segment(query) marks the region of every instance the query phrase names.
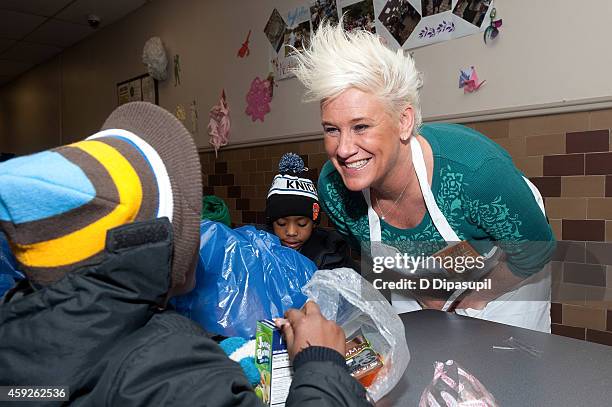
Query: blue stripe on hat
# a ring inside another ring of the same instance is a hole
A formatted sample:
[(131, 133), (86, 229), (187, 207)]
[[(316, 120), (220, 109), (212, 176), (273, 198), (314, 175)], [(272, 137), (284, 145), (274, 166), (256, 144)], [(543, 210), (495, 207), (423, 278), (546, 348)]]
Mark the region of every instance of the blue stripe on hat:
[(74, 164), (58, 153), (50, 151), (47, 151), (28, 156), (15, 158), (4, 163), (0, 164), (0, 220), (11, 222), (16, 224), (38, 220), (61, 214), (85, 204), (93, 199), (96, 194), (94, 186), (80, 167)]

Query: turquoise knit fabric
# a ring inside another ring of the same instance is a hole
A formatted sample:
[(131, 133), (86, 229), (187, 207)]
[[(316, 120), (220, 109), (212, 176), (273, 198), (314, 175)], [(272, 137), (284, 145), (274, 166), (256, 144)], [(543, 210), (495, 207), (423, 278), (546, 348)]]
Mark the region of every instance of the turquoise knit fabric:
[[(521, 243), (513, 250), (507, 250), (508, 264), (514, 275), (525, 277), (536, 272), (550, 260), (555, 247), (555, 238), (548, 223), (520, 172), (514, 165), (509, 154), (498, 145), (483, 135), (467, 127), (454, 124), (430, 124), (422, 126), (420, 133), (430, 143), (434, 157), (434, 172), (432, 180), (432, 192), (440, 209), (453, 229), (462, 240), (467, 240), (476, 244), (488, 242), (512, 242)], [(324, 166), (319, 177), (319, 192), (321, 204), (338, 231), (346, 237), (355, 247), (359, 247), (359, 242), (369, 242), (369, 232), (366, 203), (361, 193), (349, 191), (329, 160)], [(430, 246), (429, 254), (442, 247), (442, 239), (427, 212), (420, 224), (410, 229), (398, 229), (381, 220), (382, 242), (391, 242), (401, 249), (401, 242), (440, 242)], [(422, 253), (408, 253), (416, 256)]]

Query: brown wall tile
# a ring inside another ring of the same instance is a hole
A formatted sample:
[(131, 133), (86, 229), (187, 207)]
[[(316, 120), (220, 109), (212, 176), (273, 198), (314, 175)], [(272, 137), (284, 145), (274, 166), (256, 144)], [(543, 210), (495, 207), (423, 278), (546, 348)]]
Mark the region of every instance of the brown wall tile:
[(228, 163), (226, 162), (215, 162), (214, 167), (215, 165), (214, 170), (216, 174), (226, 174), (228, 171)]
[(271, 158), (264, 158), (262, 159), (257, 159), (256, 162), (256, 170), (259, 171), (264, 171), (262, 172), (268, 171), (277, 170), (278, 167), (277, 162), (275, 166)]
[(511, 119), (509, 125), (509, 136), (513, 136), (521, 134), (526, 136), (543, 134), (562, 133), (576, 131), (582, 131), (589, 128), (589, 112), (579, 112), (577, 113), (570, 113), (530, 117), (524, 118)]
[(612, 151), (607, 153), (592, 153), (586, 154), (585, 165), (585, 174), (589, 175), (594, 174), (592, 175), (602, 174), (600, 175), (612, 174)]
[(612, 242), (586, 242), (585, 253), (585, 262), (591, 264), (612, 265)]
[(254, 211), (242, 211), (242, 223), (247, 223), (252, 224), (257, 223), (256, 212)]
[(564, 219), (562, 222), (562, 230), (563, 240), (599, 241), (603, 241), (605, 238), (605, 220), (570, 220)]
[(204, 196), (209, 195), (214, 195), (214, 187), (212, 186), (204, 186), (202, 192)]
[(555, 176), (578, 175), (584, 175), (584, 154), (566, 154), (562, 155), (556, 155), (544, 156), (543, 161), (543, 174), (546, 176)]
[(601, 309), (612, 309), (612, 288), (602, 287), (598, 287), (590, 286), (586, 288), (585, 301), (585, 305), (589, 307)]
[(526, 177), (539, 177), (543, 175), (543, 156), (532, 156), (534, 157), (515, 158), (514, 161), (515, 165), (521, 170)]
[(587, 198), (567, 198), (547, 197), (545, 200), (546, 213), (548, 217), (555, 219), (585, 219), (587, 212)]
[(602, 109), (604, 110), (593, 111), (589, 113), (590, 119), (590, 129), (599, 129), (612, 128), (612, 109)]
[(228, 189), (227, 193), (229, 198), (241, 198), (241, 186), (229, 186)]
[(561, 178), (561, 196), (566, 197), (603, 197), (605, 192), (605, 180), (604, 176), (598, 175), (591, 175), (587, 176), (569, 176)]
[(250, 174), (246, 172), (243, 172), (235, 174), (235, 185), (245, 186), (250, 184)]
[(246, 198), (242, 198), (240, 199), (236, 199), (236, 205), (235, 205), (237, 210), (249, 210), (250, 208), (250, 199)]
[(538, 188), (543, 197), (561, 197), (561, 177), (530, 177), (531, 182)]
[(607, 319), (606, 330), (608, 331), (612, 331), (612, 310), (607, 310)]
[(264, 211), (266, 207), (266, 199), (258, 198), (254, 199), (250, 199), (250, 205), (253, 210), (258, 211)]
[(249, 185), (263, 185), (265, 184), (264, 179), (264, 173), (260, 172), (254, 172), (249, 174)]
[(567, 153), (599, 152), (605, 152), (609, 151), (609, 141), (610, 133), (608, 129), (603, 130), (596, 130), (580, 132), (567, 133), (566, 138), (566, 147)]
[(606, 221), (605, 224), (605, 241), (610, 242), (608, 241), (612, 241), (612, 221)]
[(220, 174), (221, 178), (221, 185), (228, 186), (230, 186), (234, 185), (235, 181), (234, 174)]
[(255, 159), (249, 159), (241, 162), (241, 165), (242, 171), (246, 172), (250, 172), (258, 170), (257, 169), (257, 160)]
[(573, 327), (553, 323), (551, 326), (551, 333), (557, 335), (583, 340), (586, 338), (585, 328)]
[(612, 220), (612, 198), (588, 198), (588, 207), (587, 214), (589, 219), (601, 219)]
[(606, 175), (605, 186), (605, 196), (608, 197), (612, 197), (612, 175), (608, 175), (607, 177)]
[(563, 325), (588, 328), (605, 331), (606, 318), (606, 314), (604, 310), (597, 309), (563, 304)]
[(299, 149), (298, 154), (311, 154), (318, 153), (324, 151), (323, 148), (323, 140), (311, 140), (313, 141), (309, 141), (301, 142), (299, 144)]
[(562, 304), (558, 303), (551, 303), (551, 322), (554, 323), (562, 323)]
[(553, 256), (552, 261), (569, 262), (584, 263), (585, 261), (586, 242), (580, 241), (572, 241), (558, 240), (554, 255)]
[(587, 329), (586, 336), (586, 341), (612, 346), (612, 333), (608, 332), (604, 332), (599, 330)]
[(490, 138), (496, 139), (501, 138), (507, 138), (509, 135), (509, 120), (496, 120), (494, 121), (490, 121), (474, 123), (473, 128), (486, 136)]
[(556, 154), (566, 154), (566, 139), (565, 134), (551, 134), (549, 135), (528, 136), (526, 139), (526, 153), (528, 156), (532, 156)]
[[(564, 283), (560, 283), (558, 284), (553, 284), (551, 291), (551, 298), (552, 302), (574, 305), (579, 306), (586, 306), (586, 298), (587, 286), (580, 285), (576, 284)], [(594, 287), (597, 288), (602, 288), (600, 287)]]
[(262, 158), (266, 158), (268, 155), (268, 147), (266, 146), (262, 146), (258, 147), (253, 147), (249, 149), (249, 157), (252, 159)]
[(508, 138), (494, 139), (493, 141), (498, 144), (508, 152), (510, 156), (514, 159), (522, 158), (526, 156), (526, 146), (525, 137), (516, 137), (512, 138)]
[(565, 262), (563, 266), (563, 280), (565, 283), (586, 285), (602, 287), (606, 286), (606, 266), (579, 263)]

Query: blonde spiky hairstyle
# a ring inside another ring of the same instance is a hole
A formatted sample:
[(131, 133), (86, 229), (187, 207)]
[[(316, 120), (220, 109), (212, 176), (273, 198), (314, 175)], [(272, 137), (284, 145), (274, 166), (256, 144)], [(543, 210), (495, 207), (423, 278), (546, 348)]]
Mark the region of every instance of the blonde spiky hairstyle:
[(324, 101), (335, 97), (349, 88), (355, 88), (378, 96), (388, 107), (391, 113), (398, 115), (411, 104), (414, 112), (414, 123), (413, 134), (416, 135), (422, 122), (419, 98), (419, 90), (422, 84), (421, 74), (416, 68), (413, 58), (409, 55), (405, 55), (402, 49), (394, 52), (383, 45), (377, 36), (365, 30), (344, 31), (342, 19), (336, 26), (324, 21), (312, 37), (310, 45), (307, 49), (293, 54), (297, 64), (292, 71), (307, 89), (305, 101)]

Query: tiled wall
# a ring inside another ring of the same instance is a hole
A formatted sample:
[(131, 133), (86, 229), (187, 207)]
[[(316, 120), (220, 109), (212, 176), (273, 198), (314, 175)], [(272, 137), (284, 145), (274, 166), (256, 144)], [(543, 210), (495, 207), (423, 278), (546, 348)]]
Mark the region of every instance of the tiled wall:
[[(510, 153), (518, 167), (537, 185), (545, 199), (548, 217), (557, 238), (560, 242), (553, 267), (553, 304), (552, 309), (553, 333), (605, 344), (612, 345), (612, 151), (611, 147), (612, 109), (604, 110), (474, 123), (469, 125), (493, 139)], [(216, 194), (227, 201), (234, 224), (263, 223), (266, 196), (280, 157), (285, 152), (300, 153), (310, 170), (310, 176), (315, 180), (326, 158), (321, 140), (279, 144), (271, 146), (225, 150), (221, 150), (216, 159), (214, 153), (202, 153), (201, 158), (204, 176), (204, 194)], [(322, 225), (330, 226), (327, 219), (323, 216)]]

